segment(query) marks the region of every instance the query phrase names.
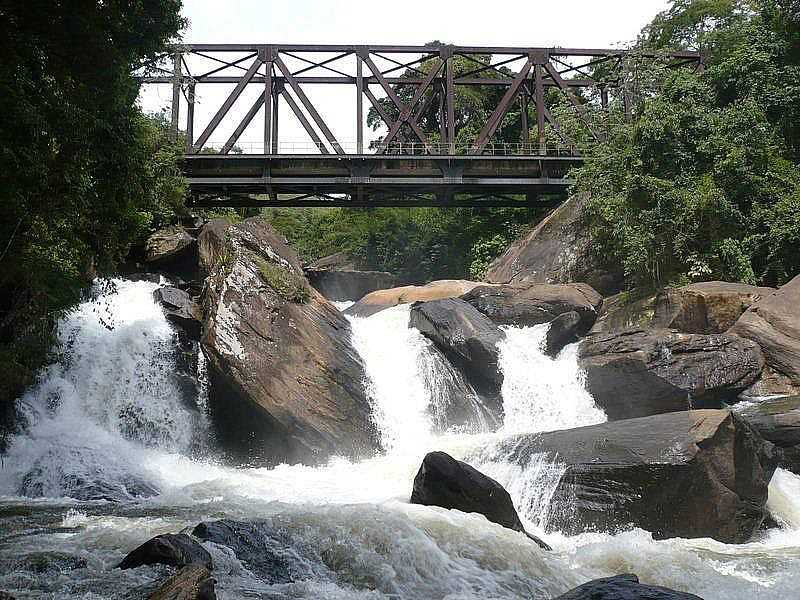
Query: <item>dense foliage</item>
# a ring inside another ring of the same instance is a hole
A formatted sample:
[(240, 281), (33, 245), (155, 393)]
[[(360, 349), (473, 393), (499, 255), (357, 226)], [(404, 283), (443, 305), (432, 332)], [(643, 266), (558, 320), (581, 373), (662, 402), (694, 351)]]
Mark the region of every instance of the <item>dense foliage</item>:
[(666, 283), (716, 279), (778, 285), (800, 272), (800, 174), (798, 170), (798, 128), (800, 113), (800, 15), (794, 2), (722, 0), (677, 0), (642, 33), (641, 45), (648, 49), (702, 49), (706, 67), (701, 71), (655, 67), (637, 76), (646, 82), (631, 122), (622, 119), (618, 108), (610, 118), (608, 139), (594, 148), (593, 159), (577, 172), (578, 189), (591, 194), (588, 217), (599, 252), (614, 264), (622, 265), (630, 285), (657, 285)]
[(176, 145), (169, 141), (163, 122), (143, 116), (135, 104), (139, 87), (131, 75), (134, 69), (153, 59), (183, 26), (179, 0), (49, 2), (40, 0), (17, 2), (2, 0), (0, 7), (0, 141), (0, 289), (0, 403), (24, 386), (45, 355), (55, 314), (76, 302), (90, 277), (97, 271), (111, 271), (130, 246), (152, 226), (170, 219), (183, 199), (183, 183), (176, 169)]

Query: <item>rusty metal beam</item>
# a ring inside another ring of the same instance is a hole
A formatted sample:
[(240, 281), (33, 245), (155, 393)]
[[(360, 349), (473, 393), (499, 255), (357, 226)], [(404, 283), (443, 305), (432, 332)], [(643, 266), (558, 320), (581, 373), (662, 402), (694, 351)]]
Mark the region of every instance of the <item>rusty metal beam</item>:
[(477, 152), (484, 148), (489, 139), (493, 136), (514, 100), (519, 91), (520, 87), (530, 71), (533, 63), (529, 56), (523, 67), (514, 79), (514, 81), (507, 91), (481, 131), (475, 143), (476, 151)]

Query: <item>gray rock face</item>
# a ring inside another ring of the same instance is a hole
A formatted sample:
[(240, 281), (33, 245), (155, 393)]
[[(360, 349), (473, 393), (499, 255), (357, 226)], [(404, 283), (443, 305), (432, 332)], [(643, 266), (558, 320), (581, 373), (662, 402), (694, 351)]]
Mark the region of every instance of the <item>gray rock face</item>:
[(764, 439), (773, 443), (778, 449), (780, 457), (780, 466), (800, 475), (800, 396), (793, 396), (760, 400), (756, 402), (749, 402), (736, 407), (735, 411), (740, 417), (748, 422)]
[(597, 319), (589, 333), (610, 333), (624, 331), (630, 329), (646, 329), (651, 327), (655, 310), (655, 295), (649, 294), (642, 295), (636, 293), (622, 292), (603, 299), (603, 303)]
[(580, 315), (576, 311), (571, 311), (560, 315), (551, 323), (546, 336), (545, 347), (545, 353), (551, 357), (555, 357), (566, 345), (577, 341), (580, 332), (582, 328)]
[(184, 330), (190, 340), (199, 341), (201, 336), (202, 309), (192, 299), (188, 293), (178, 288), (170, 286), (165, 286), (154, 291), (154, 297), (162, 306), (167, 320)]
[[(410, 499), (411, 503), (459, 510), (463, 512), (482, 514), (490, 521), (515, 531), (525, 532), (510, 496), (503, 486), (466, 463), (456, 460), (444, 452), (431, 452), (426, 455), (414, 480), (413, 490)], [(546, 544), (531, 536), (541, 546), (550, 549)]]
[(152, 263), (159, 263), (174, 260), (189, 254), (194, 250), (195, 240), (185, 229), (179, 226), (173, 226), (156, 231), (148, 238), (145, 245), (145, 261)]
[(329, 300), (338, 301), (357, 300), (372, 292), (397, 286), (398, 282), (397, 277), (388, 272), (376, 271), (334, 270), (306, 268), (305, 273), (312, 286)]
[(777, 457), (773, 445), (762, 438), (744, 421), (727, 410), (696, 410), (657, 415), (535, 435), (525, 434), (506, 439), (500, 450), (507, 454), (510, 461), (526, 467), (534, 457), (543, 453), (551, 460), (563, 464), (566, 469), (552, 497), (548, 528), (572, 534), (588, 530), (617, 531), (637, 526), (649, 531), (657, 538), (682, 537), (710, 537), (726, 543), (746, 542), (760, 526), (764, 518), (768, 484), (776, 467)]
[(155, 591), (149, 596), (147, 600), (216, 600), (215, 581), (211, 576), (209, 569), (202, 565), (194, 564), (185, 567), (169, 578)]
[(655, 312), (653, 326), (660, 328), (674, 329), (686, 333), (717, 334), (726, 332), (751, 305), (774, 292), (774, 288), (757, 287), (745, 284), (711, 281), (692, 284), (678, 288), (668, 288), (661, 291), (656, 298)]
[(594, 323), (603, 301), (602, 297), (587, 284), (577, 283), (567, 284), (525, 284), (486, 286), (477, 287), (460, 297), (498, 324), (521, 326), (531, 326), (552, 321), (561, 314), (568, 312), (576, 312), (580, 317), (580, 333), (586, 333)]
[(416, 328), (434, 343), (456, 367), (460, 368), (469, 381), (479, 393), (491, 401), (500, 409), (500, 394), (503, 378), (498, 365), (499, 352), (498, 345), (505, 337), (504, 333), (489, 319), (463, 300), (450, 298), (413, 304), (410, 314), (410, 326)]
[(544, 219), (528, 234), (511, 245), (507, 251), (493, 262), (488, 269), (485, 280), (490, 283), (551, 283), (586, 282), (604, 295), (610, 295), (620, 290), (624, 279), (620, 270), (603, 268), (594, 255), (588, 232), (581, 222), (582, 211), (586, 201), (586, 197), (577, 195), (565, 202)]
[(738, 319), (729, 332), (756, 342), (761, 348), (766, 358), (767, 364), (774, 370), (785, 375), (796, 385), (800, 384), (800, 274), (770, 295), (764, 297), (754, 304)]
[(185, 534), (162, 534), (152, 538), (129, 553), (119, 564), (117, 568), (124, 569), (134, 568), (144, 565), (162, 564), (180, 568), (192, 564), (199, 564), (210, 570), (213, 568), (212, 559), (208, 551), (204, 548), (193, 538)]
[[(334, 455), (357, 456), (371, 454), (378, 446), (364, 385), (365, 373), (360, 358), (351, 343), (350, 323), (326, 300), (310, 288), (303, 275), (298, 257), (281, 238), (261, 219), (248, 219), (223, 231), (209, 230), (207, 241), (222, 240), (223, 245), (205, 253), (211, 262), (212, 275), (207, 279), (203, 297), (205, 319), (202, 346), (208, 360), (212, 385), (211, 408), (221, 441), (241, 446), (246, 458), (256, 460), (315, 463)], [(200, 232), (203, 236), (213, 221)]]
[(226, 233), (232, 224), (226, 219), (220, 218), (209, 220), (200, 230), (197, 238), (198, 250), (198, 262), (201, 273), (208, 276), (216, 266), (227, 259), (226, 252)]
[(658, 586), (652, 586), (641, 584), (637, 576), (630, 574), (624, 574), (611, 577), (593, 580), (581, 585), (558, 597), (554, 600), (704, 600), (698, 596)]
[(579, 363), (586, 373), (588, 389), (596, 402), (606, 413), (610, 421), (695, 408), (718, 408), (723, 401), (734, 401), (738, 395), (757, 380), (764, 365), (764, 359), (757, 345), (736, 336), (684, 334), (666, 330), (630, 330), (619, 333), (597, 334), (587, 337), (581, 342)]

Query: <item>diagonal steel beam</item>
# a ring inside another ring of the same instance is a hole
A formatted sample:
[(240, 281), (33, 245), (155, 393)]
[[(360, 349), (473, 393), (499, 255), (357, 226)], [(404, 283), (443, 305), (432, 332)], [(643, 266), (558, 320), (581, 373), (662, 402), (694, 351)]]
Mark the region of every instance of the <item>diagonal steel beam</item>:
[[(412, 129), (417, 128), (421, 130), (412, 112), (434, 79), (440, 71), (444, 63), (441, 60), (426, 76), (422, 84), (418, 86), (409, 104), (404, 106), (400, 113), (398, 120), (390, 128), (384, 143), (388, 144), (392, 141), (402, 126), (403, 123), (408, 122)], [(425, 142), (422, 138), (420, 141)]]
[(344, 154), (344, 151), (327, 125), (321, 117), (312, 103), (305, 94), (297, 81), (278, 54), (278, 56), (275, 56), (274, 63), (283, 74), (290, 86), (309, 113), (326, 138), (331, 144), (334, 150), (338, 154)]
[[(364, 62), (379, 82), (384, 90), (395, 105), (402, 116), (405, 106), (370, 57), (368, 53), (362, 57)], [(429, 143), (426, 135), (416, 122), (409, 121), (409, 125), (417, 137), (426, 147)]]
[[(384, 122), (388, 129), (390, 127), (394, 124), (394, 121), (384, 108), (377, 97), (372, 92), (367, 85), (364, 85), (363, 91), (376, 111)], [(404, 142), (404, 137), (401, 132), (397, 136)]]
[(291, 95), (288, 91), (284, 89), (283, 96), (292, 111), (301, 123), (308, 134), (319, 148), (323, 154), (329, 154), (328, 150), (321, 139)]
[(237, 99), (258, 70), (262, 63), (261, 59), (257, 57), (239, 82), (209, 123), (198, 139), (194, 147), (194, 151), (199, 151), (203, 146)]
[(481, 131), (476, 141), (474, 153), (479, 153), (494, 134), (516, 97), (522, 84), (527, 77), (533, 64), (531, 57), (528, 57), (523, 67), (514, 79), (513, 83), (509, 87), (498, 105)]
[(580, 102), (573, 92), (550, 62), (548, 61), (543, 64), (543, 67), (557, 85), (567, 96), (570, 102), (576, 109), (580, 118), (583, 122), (595, 140), (599, 140), (599, 136), (591, 125), (585, 108)]
[(264, 104), (264, 95), (260, 94), (252, 106), (221, 149), (221, 154), (227, 154), (250, 123), (254, 117)]
[(319, 63), (313, 61), (289, 52), (284, 52), (286, 55), (311, 65), (292, 74), (296, 76), (316, 68), (321, 68), (345, 77), (350, 77), (348, 74), (333, 68), (326, 66), (330, 63), (345, 57), (352, 53), (349, 52), (343, 53)]

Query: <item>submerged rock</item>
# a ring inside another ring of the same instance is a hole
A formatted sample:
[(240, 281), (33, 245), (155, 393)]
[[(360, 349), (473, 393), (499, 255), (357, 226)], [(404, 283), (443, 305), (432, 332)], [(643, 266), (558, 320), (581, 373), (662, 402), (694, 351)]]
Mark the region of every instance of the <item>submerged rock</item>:
[(524, 468), (544, 454), (548, 460), (564, 465), (565, 471), (552, 496), (547, 529), (572, 534), (588, 531), (615, 532), (637, 526), (651, 532), (655, 538), (683, 537), (687, 538), (710, 537), (725, 543), (740, 543), (748, 541), (764, 520), (768, 486), (777, 462), (775, 448), (742, 419), (726, 410), (697, 410), (664, 414), (547, 433), (517, 435), (503, 442), (497, 451)]
[(579, 365), (586, 371), (587, 387), (596, 402), (606, 413), (610, 421), (694, 408), (719, 408), (724, 401), (735, 401), (738, 395), (758, 379), (764, 364), (764, 359), (757, 345), (736, 336), (684, 334), (666, 330), (628, 330), (620, 333), (594, 334), (581, 341)]
[(463, 300), (451, 298), (414, 304), (410, 312), (409, 326), (416, 328), (434, 343), (457, 368), (461, 369), (467, 379), (479, 393), (494, 405), (497, 410), (501, 410), (500, 392), (502, 385), (503, 377), (498, 365), (499, 355), (498, 343), (505, 339), (505, 334), (489, 319)]
[(319, 463), (333, 455), (362, 456), (375, 452), (378, 444), (364, 383), (366, 377), (361, 359), (351, 343), (351, 326), (338, 310), (309, 286), (301, 270), (299, 258), (267, 223), (255, 217), (221, 231), (214, 220), (202, 228), (201, 237), (220, 240), (224, 247), (203, 251), (214, 263), (203, 293), (204, 321), (202, 348), (207, 357), (211, 382), (210, 407), (221, 440), (249, 458), (271, 462)]
[(604, 295), (613, 294), (620, 290), (624, 280), (621, 268), (607, 268), (599, 262), (593, 248), (588, 230), (581, 222), (583, 208), (588, 197), (584, 195), (575, 195), (562, 204), (546, 217), (528, 234), (514, 243), (490, 265), (484, 280), (491, 283), (566, 283), (578, 281), (585, 282)]
[(582, 329), (580, 316), (575, 310), (562, 314), (552, 321), (547, 333), (545, 343), (545, 354), (551, 357), (555, 357), (565, 346), (578, 340), (579, 332)]
[(199, 341), (201, 336), (202, 320), (202, 311), (187, 292), (173, 286), (166, 286), (157, 289), (153, 292), (154, 297), (161, 305), (167, 320), (179, 327), (186, 332), (188, 338), (194, 341)]
[(456, 460), (444, 452), (431, 452), (426, 455), (414, 480), (411, 503), (459, 510), (463, 512), (483, 514), (488, 520), (502, 526), (528, 535), (542, 547), (549, 550), (549, 546), (534, 536), (526, 533), (510, 496), (503, 486), (466, 463)]
[(479, 286), (464, 294), (461, 298), (499, 325), (530, 326), (550, 322), (562, 314), (573, 311), (579, 315), (580, 321), (578, 330), (581, 335), (586, 333), (592, 326), (603, 303), (602, 296), (587, 284), (579, 283), (556, 284), (536, 283), (522, 283), (513, 285)]
[(777, 372), (787, 376), (794, 385), (800, 386), (800, 274), (773, 293), (762, 298), (745, 311), (728, 332), (753, 341), (759, 345), (765, 356), (767, 365)]
[(641, 584), (637, 576), (632, 574), (625, 574), (593, 580), (579, 586), (554, 599), (555, 600), (704, 600), (698, 596), (689, 593), (681, 592), (658, 586), (652, 586)]
[(148, 596), (148, 600), (216, 600), (215, 583), (208, 568), (199, 564), (194, 564), (184, 567), (174, 575), (165, 581), (158, 589)]
[(422, 286), (411, 285), (376, 291), (368, 294), (346, 310), (345, 314), (358, 317), (367, 317), (387, 308), (401, 304), (410, 304), (416, 302), (424, 302), (447, 298), (453, 298), (461, 296), (477, 286), (486, 284), (464, 280), (442, 280), (431, 282)]
[(692, 284), (678, 288), (668, 288), (661, 291), (656, 298), (655, 306), (654, 325), (660, 328), (674, 329), (686, 333), (717, 334), (726, 332), (752, 304), (774, 292), (774, 288), (758, 287), (746, 284), (711, 281)]
[(800, 475), (800, 396), (792, 396), (759, 400), (745, 403), (735, 408), (735, 412), (755, 428), (764, 439), (773, 443), (778, 449), (780, 457), (780, 466)]
[(199, 564), (210, 570), (213, 568), (211, 554), (194, 539), (188, 535), (181, 533), (179, 534), (164, 534), (155, 536), (132, 551), (119, 563), (118, 568), (123, 569), (135, 568), (144, 565), (162, 564), (175, 567), (183, 567), (193, 564)]
[(41, 574), (51, 573), (55, 574), (59, 574), (74, 570), (85, 568), (88, 564), (86, 558), (62, 552), (50, 551), (29, 553), (22, 556), (14, 563), (13, 571), (24, 571)]

